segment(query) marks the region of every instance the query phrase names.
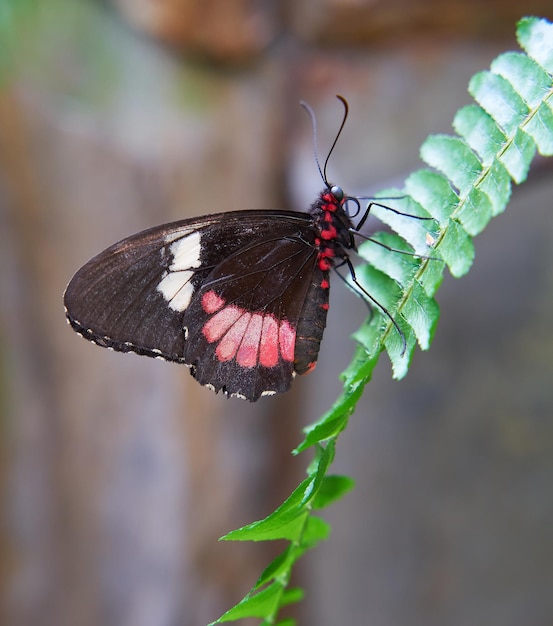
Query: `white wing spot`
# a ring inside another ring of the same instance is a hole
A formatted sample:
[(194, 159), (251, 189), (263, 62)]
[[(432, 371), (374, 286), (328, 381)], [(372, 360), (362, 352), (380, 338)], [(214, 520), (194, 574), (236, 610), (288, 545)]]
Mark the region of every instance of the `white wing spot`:
[(191, 280), (194, 273), (192, 269), (200, 266), (201, 243), (201, 235), (198, 231), (170, 243), (173, 235), (167, 238), (171, 255), (173, 260), (168, 270), (156, 288), (168, 303), (170, 308), (176, 311), (183, 311), (189, 306), (194, 290)]
[(189, 305), (193, 292), (193, 285), (189, 282), (193, 275), (192, 271), (178, 271), (180, 272), (166, 274), (157, 287), (157, 290), (160, 291), (164, 298), (168, 303), (170, 308), (176, 311), (184, 311)]
[(263, 391), (261, 394), (262, 397), (266, 397), (274, 395), (276, 395), (277, 392), (273, 390), (265, 390), (267, 391)]
[(189, 235), (176, 241), (170, 245), (170, 250), (173, 257), (173, 261), (170, 267), (170, 271), (178, 271), (187, 270), (200, 266), (201, 236), (199, 232), (194, 232)]

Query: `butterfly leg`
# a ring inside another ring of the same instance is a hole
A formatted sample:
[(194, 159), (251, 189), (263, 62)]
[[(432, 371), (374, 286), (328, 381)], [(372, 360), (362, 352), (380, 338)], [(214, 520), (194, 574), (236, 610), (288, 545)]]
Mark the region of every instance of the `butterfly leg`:
[[(355, 228), (356, 231), (359, 231), (365, 223), (369, 216), (373, 206), (376, 206), (392, 212), (398, 215), (415, 219), (422, 220), (432, 220), (435, 218), (429, 217), (421, 216), (400, 211), (389, 206), (375, 201), (370, 201), (361, 219)], [(359, 200), (367, 199), (369, 198), (350, 198), (352, 201), (357, 200), (359, 206)], [(404, 197), (398, 197), (396, 198), (389, 198), (392, 199), (401, 199)]]

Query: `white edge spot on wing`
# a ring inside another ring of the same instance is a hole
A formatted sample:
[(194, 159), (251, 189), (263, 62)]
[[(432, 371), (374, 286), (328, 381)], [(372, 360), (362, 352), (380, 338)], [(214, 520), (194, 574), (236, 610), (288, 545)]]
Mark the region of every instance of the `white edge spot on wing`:
[(276, 395), (277, 391), (273, 390), (266, 390), (268, 391), (264, 391), (261, 393), (261, 397), (271, 396)]

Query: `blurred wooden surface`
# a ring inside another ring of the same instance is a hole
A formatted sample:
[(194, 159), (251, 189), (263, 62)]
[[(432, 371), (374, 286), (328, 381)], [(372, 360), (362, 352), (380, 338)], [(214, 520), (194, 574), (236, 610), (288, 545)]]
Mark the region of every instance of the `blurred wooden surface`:
[[(217, 543), (222, 533), (268, 514), (301, 479), (308, 460), (290, 455), (304, 425), (330, 406), (340, 387), (338, 375), (355, 349), (348, 337), (365, 315), (365, 308), (340, 285), (333, 284), (329, 322), (316, 373), (295, 383), (291, 393), (252, 405), (217, 397), (193, 382), (185, 368), (103, 350), (79, 339), (65, 324), (61, 296), (70, 275), (91, 256), (118, 239), (156, 223), (219, 210), (277, 207), (305, 210), (321, 186), (312, 156), (311, 127), (297, 100), (307, 99), (317, 111), (322, 156), (333, 137), (342, 112), (333, 95), (343, 93), (350, 101), (351, 117), (330, 165), (331, 179), (353, 193), (370, 192), (418, 167), (417, 147), (429, 132), (448, 132), (454, 111), (467, 102), (466, 81), (514, 42), (514, 15), (546, 14), (549, 3), (365, 2), (237, 3), (221, 12), (220, 3), (113, 1), (119, 13), (96, 3), (52, 0), (21, 37), (11, 74), (0, 97), (0, 346), (2, 362), (0, 434), (0, 483), (4, 523), (0, 527), (1, 622), (15, 626), (195, 626), (212, 620), (242, 597), (280, 546)], [(413, 370), (403, 383), (392, 382), (385, 358), (339, 447), (335, 469), (355, 476), (358, 490), (327, 513), (335, 528), (331, 539), (306, 559), (298, 573), (308, 598), (297, 610), (302, 625), (370, 624), (374, 626), (466, 624), (547, 626), (553, 613), (551, 551), (553, 547), (553, 419), (551, 318), (553, 277), (547, 254), (551, 246), (550, 177), (535, 177), (476, 242), (478, 254), (473, 272), (462, 281), (448, 281), (438, 297), (444, 314), (431, 353), (416, 356)]]

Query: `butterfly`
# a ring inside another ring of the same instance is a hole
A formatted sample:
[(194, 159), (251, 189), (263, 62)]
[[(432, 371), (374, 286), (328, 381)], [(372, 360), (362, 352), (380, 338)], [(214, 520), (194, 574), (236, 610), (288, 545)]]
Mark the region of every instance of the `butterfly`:
[[(345, 195), (341, 187), (327, 183), (326, 165), (347, 118), (348, 106), (343, 96), (338, 96), (345, 108), (343, 120), (322, 170), (316, 157), (317, 165), (325, 185), (311, 206), (309, 213), (268, 210), (236, 211), (183, 220), (151, 228), (116, 243), (90, 260), (72, 278), (64, 294), (67, 321), (77, 333), (98, 345), (123, 352), (132, 352), (187, 365), (196, 380), (214, 391), (251, 401), (288, 390), (295, 375), (311, 372), (315, 367), (329, 307), (330, 270), (343, 265), (348, 267), (357, 291), (374, 301), (357, 281), (349, 256), (357, 248), (354, 237), (367, 218), (371, 204), (355, 227), (348, 209), (351, 201), (360, 209), (359, 199)], [(314, 113), (303, 103), (311, 116), (315, 132)]]

